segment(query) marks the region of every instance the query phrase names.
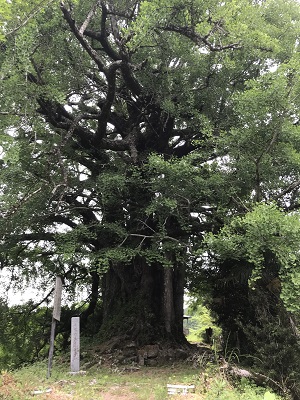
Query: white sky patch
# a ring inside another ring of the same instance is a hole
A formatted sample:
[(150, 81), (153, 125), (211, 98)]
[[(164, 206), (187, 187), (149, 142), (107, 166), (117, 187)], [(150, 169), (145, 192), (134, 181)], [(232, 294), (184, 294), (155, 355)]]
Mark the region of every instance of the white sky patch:
[[(9, 271), (3, 270), (0, 273), (0, 298), (6, 301), (9, 306), (21, 305), (31, 301), (36, 304), (42, 301), (55, 287), (55, 279), (51, 282), (48, 283), (48, 287), (42, 289), (38, 288), (39, 284), (38, 281), (36, 285), (29, 283), (21, 288), (17, 288), (10, 284), (11, 274)], [(77, 290), (75, 296), (72, 296), (72, 300), (71, 302), (69, 296), (63, 286), (62, 295), (62, 305), (68, 305), (85, 301), (88, 297), (88, 293), (87, 289), (83, 289)], [(54, 290), (49, 296), (47, 300), (40, 305), (43, 306), (49, 306), (50, 308), (53, 306), (53, 302)]]
[(42, 300), (45, 296), (45, 292), (38, 289), (36, 285), (28, 285), (27, 287), (20, 282), (19, 287), (14, 287), (14, 282), (12, 282), (13, 277), (12, 276), (12, 272), (7, 270), (8, 269), (4, 269), (0, 271), (0, 297), (5, 300), (8, 304), (10, 306), (21, 304), (27, 302), (31, 300), (34, 302), (38, 302)]
[(37, 303), (42, 300), (42, 297), (40, 291), (39, 291), (33, 287), (30, 287), (26, 289), (21, 291), (21, 290), (16, 291), (16, 290), (11, 288), (6, 292), (6, 296), (3, 296), (6, 300), (9, 306), (20, 305), (18, 304), (23, 304), (31, 300), (35, 303)]

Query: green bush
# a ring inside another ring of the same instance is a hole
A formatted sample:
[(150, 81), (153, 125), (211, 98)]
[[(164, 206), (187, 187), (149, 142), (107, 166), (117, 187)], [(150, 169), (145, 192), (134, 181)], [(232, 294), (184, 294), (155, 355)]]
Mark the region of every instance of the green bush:
[(237, 387), (230, 385), (226, 379), (221, 377), (216, 377), (213, 381), (211, 385), (205, 398), (205, 400), (278, 400), (282, 398), (264, 388), (262, 388), (250, 383), (247, 379), (242, 379), (240, 383)]
[(0, 322), (1, 326), (0, 337), (0, 369), (11, 369), (16, 368), (23, 364), (30, 363), (37, 358), (46, 356), (48, 352), (48, 344), (50, 335), (51, 313), (47, 308), (35, 308), (31, 302), (21, 305), (9, 307), (5, 302), (0, 302)]

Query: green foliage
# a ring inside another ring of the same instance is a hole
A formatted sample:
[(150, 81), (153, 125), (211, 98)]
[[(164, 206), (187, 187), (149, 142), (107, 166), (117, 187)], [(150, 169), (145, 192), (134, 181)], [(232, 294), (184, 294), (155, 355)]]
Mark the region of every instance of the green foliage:
[[(297, 212), (287, 213), (272, 204), (258, 204), (242, 217), (232, 217), (230, 223), (224, 226), (217, 235), (210, 234), (205, 238), (211, 255), (220, 272), (215, 282), (214, 294), (218, 303), (212, 304), (213, 309), (219, 316), (219, 320), (227, 336), (228, 350), (236, 348), (241, 358), (248, 353), (254, 357), (247, 361), (263, 373), (267, 370), (270, 377), (279, 382), (285, 382), (282, 386), (285, 390), (290, 387), (296, 394), (299, 390), (298, 379), (299, 345), (297, 335), (297, 326), (293, 316), (287, 310), (298, 312), (298, 290), (299, 281), (298, 277), (299, 251), (299, 216)], [(232, 293), (239, 293), (240, 304), (235, 304)]]
[[(0, 334), (0, 370), (13, 370), (25, 365), (30, 365), (40, 360), (44, 360), (48, 358), (51, 325), (52, 317), (52, 310), (47, 307), (37, 306), (32, 302), (28, 302), (22, 305), (8, 306), (5, 302), (1, 302), (1, 307), (0, 320), (2, 328)], [(85, 317), (89, 305), (85, 303), (75, 303), (68, 306), (62, 306), (61, 311), (61, 321), (56, 323), (55, 338), (55, 353), (56, 357), (63, 353), (69, 348), (70, 342), (71, 317), (81, 315), (81, 332), (82, 342), (86, 339), (89, 343), (92, 337), (98, 333), (102, 320), (102, 313), (101, 302), (98, 302), (92, 314)]]
[(252, 361), (253, 367), (259, 371), (268, 371), (268, 376), (278, 382), (282, 382), (281, 386), (286, 392), (291, 388), (293, 394), (299, 393), (299, 370), (297, 366), (299, 362), (300, 352), (297, 335), (295, 331), (296, 327), (295, 323), (291, 314), (287, 314), (283, 306), (277, 302), (275, 296), (271, 294), (267, 295), (263, 289), (257, 288), (251, 295), (251, 304), (255, 306), (257, 325), (252, 324), (245, 322), (242, 327), (249, 341), (255, 348), (255, 356)]
[(276, 395), (275, 394), (268, 391), (264, 394), (264, 400), (274, 400), (276, 399)]
[[(264, 269), (271, 268), (276, 275), (277, 268), (279, 268), (279, 275), (282, 285), (281, 297), (287, 308), (292, 311), (298, 310), (299, 275), (298, 262), (299, 247), (298, 247), (300, 231), (299, 217), (297, 213), (292, 213), (288, 214), (284, 213), (273, 204), (259, 204), (250, 212), (243, 217), (239, 217), (233, 218), (230, 224), (221, 229), (220, 233), (215, 236), (211, 234), (207, 235), (206, 240), (208, 247), (215, 255), (221, 259), (242, 260), (252, 265), (251, 281), (255, 287), (254, 282), (261, 278)], [(268, 253), (272, 254), (272, 264), (268, 266), (266, 258)]]
[[(164, 159), (164, 152), (154, 156), (150, 148), (142, 155), (143, 167), (140, 171), (129, 168), (110, 150), (101, 149), (98, 154), (94, 145), (84, 150), (80, 139), (76, 145), (63, 138), (62, 128), (46, 123), (40, 118), (37, 103), (44, 99), (49, 102), (49, 107), (64, 107), (78, 96), (78, 104), (72, 108), (73, 119), (80, 115), (78, 108), (92, 116), (96, 109), (99, 96), (105, 97), (105, 80), (91, 63), (89, 56), (66, 26), (57, 3), (40, 8), (34, 14), (28, 3), (15, 2), (2, 8), (11, 26), (16, 23), (16, 15), (28, 21), (16, 31), (14, 41), (9, 34), (5, 56), (1, 66), (4, 79), (1, 84), (6, 95), (1, 99), (1, 107), (8, 115), (4, 120), (3, 142), (5, 167), (1, 171), (2, 182), (15, 181), (14, 189), (6, 187), (3, 199), (4, 207), (9, 211), (20, 197), (27, 200), (28, 187), (31, 201), (18, 201), (22, 205), (14, 215), (11, 233), (18, 224), (21, 232), (30, 229), (46, 232), (53, 229), (53, 222), (44, 223), (48, 211), (51, 215), (65, 213), (75, 231), (56, 235), (54, 249), (64, 262), (73, 262), (79, 247), (87, 258), (88, 249), (76, 244), (92, 242), (105, 235), (109, 246), (115, 247), (121, 244), (130, 244), (128, 239), (136, 231), (127, 221), (140, 221), (155, 216), (159, 221), (153, 236), (155, 246), (160, 242), (167, 243), (170, 236), (165, 221), (174, 216), (181, 228), (177, 244), (182, 240), (184, 247), (191, 229), (190, 212), (198, 213), (203, 204), (227, 203), (235, 188), (226, 193), (226, 180), (216, 164), (205, 164), (206, 157), (217, 144), (218, 134), (229, 130), (238, 119), (231, 108), (234, 104), (242, 126), (253, 117), (254, 108), (259, 107), (262, 122), (265, 114), (271, 113), (265, 104), (273, 104), (273, 111), (291, 104), (284, 95), (280, 104), (280, 92), (287, 89), (288, 75), (287, 58), (294, 48), (293, 39), (298, 32), (297, 16), (292, 1), (275, 6), (270, 2), (252, 5), (247, 1), (240, 3), (234, 1), (225, 3), (194, 1), (187, 5), (179, 1), (145, 2), (141, 3), (135, 19), (123, 21), (123, 34), (127, 37), (126, 45), (133, 62), (142, 63), (144, 68), (137, 69), (136, 76), (147, 93), (155, 98), (155, 104), (159, 104), (164, 117), (176, 118), (176, 129), (182, 126), (188, 133), (181, 138), (201, 149), (184, 159)], [(84, 190), (92, 191), (93, 204), (98, 208), (98, 221), (89, 222), (77, 205), (73, 207), (61, 201), (78, 193), (82, 195)], [(262, 75), (257, 81), (257, 71), (248, 66), (259, 58), (264, 73), (272, 56), (273, 62), (281, 62), (284, 41), (286, 69), (281, 75), (270, 74), (275, 83), (267, 91), (269, 74)], [(224, 51), (209, 51), (209, 44), (194, 42), (188, 37), (166, 29), (170, 23), (181, 25), (190, 24), (201, 37), (209, 37), (211, 47), (215, 42), (225, 47)], [(109, 250), (105, 257), (101, 240), (101, 250), (95, 257), (107, 268), (110, 260), (124, 259), (123, 253), (135, 255), (138, 243), (137, 238), (123, 251)], [(74, 17), (80, 25), (89, 9), (90, 3), (75, 2)], [(113, 108), (121, 116), (129, 112), (124, 99), (117, 94)], [(86, 118), (82, 128), (96, 130), (95, 118)], [(148, 200), (136, 195), (142, 187), (149, 189)], [(84, 164), (89, 178), (80, 184), (80, 174)], [(133, 214), (127, 204), (139, 203), (140, 211)], [(10, 134), (7, 128), (21, 122), (21, 128)], [(279, 8), (284, 16), (279, 22), (273, 17)], [(234, 43), (240, 48), (236, 52), (226, 47)], [(233, 104), (231, 96), (237, 87), (237, 100)], [(89, 171), (90, 162), (96, 166), (97, 173)], [(97, 77), (97, 85), (91, 84), (91, 76)], [(103, 55), (104, 62), (109, 64), (109, 55)], [(38, 77), (39, 82), (33, 85), (32, 76)], [(250, 81), (245, 92), (243, 81)], [(96, 22), (92, 19), (90, 29), (95, 28)], [(235, 127), (230, 133), (235, 142)], [(119, 2), (121, 8), (132, 4)], [(176, 133), (169, 140), (176, 142)], [(110, 139), (116, 134), (108, 131)], [(101, 219), (102, 227), (95, 227)], [(222, 103), (227, 105), (224, 114)], [(271, 96), (275, 102), (267, 102)], [(297, 64), (294, 56), (294, 70)], [(33, 196), (36, 190), (41, 194)], [(154, 70), (158, 75), (153, 79)]]
[[(1, 204), (1, 266), (20, 271), (19, 279), (29, 281), (41, 277), (44, 289), (56, 274), (64, 275), (71, 295), (79, 281), (82, 286), (91, 284), (90, 275), (96, 273), (100, 279), (113, 267), (120, 267), (120, 275), (141, 259), (141, 265), (172, 267), (174, 288), (179, 278), (174, 276), (184, 265), (187, 283), (195, 293), (201, 279), (205, 277), (212, 292), (219, 290), (219, 314), (236, 329), (257, 323), (256, 305), (249, 292), (255, 297), (260, 289), (275, 296), (274, 303), (266, 296), (273, 320), (278, 315), (279, 293), (287, 311), (299, 312), (299, 224), (298, 220), (300, 159), (299, 123), (299, 5), (297, 1), (270, 0), (262, 1), (173, 0), (147, 1), (117, 0), (113, 6), (104, 1), (95, 8), (92, 1), (75, 1), (71, 3), (4, 1), (0, 2), (1, 15), (0, 98)], [(160, 331), (157, 322), (160, 315), (150, 319), (149, 329)], [(103, 287), (105, 276), (97, 290), (104, 296), (111, 291)], [(132, 285), (138, 292), (143, 276)], [(132, 305), (132, 287), (125, 292)], [(164, 298), (163, 285), (155, 300)], [(140, 310), (141, 320), (151, 311)], [(275, 281), (281, 284), (275, 289), (269, 285)], [(266, 322), (267, 335), (273, 330)]]
[(187, 314), (191, 316), (191, 317), (188, 323), (189, 334), (187, 337), (188, 341), (193, 342), (203, 342), (207, 343), (206, 329), (210, 327), (212, 328), (213, 332), (210, 344), (214, 346), (217, 350), (220, 344), (220, 340), (221, 330), (215, 323), (212, 317), (209, 309), (198, 301), (192, 301), (190, 305), (187, 310)]
[(206, 400), (211, 400), (215, 399), (222, 400), (236, 400), (240, 399), (245, 400), (258, 400), (262, 399), (266, 400), (268, 399), (279, 400), (281, 397), (269, 391), (262, 387), (258, 387), (247, 379), (242, 378), (240, 382), (235, 386), (231, 384), (222, 376), (216, 376), (210, 381), (210, 386), (205, 397)]
[(3, 370), (17, 368), (24, 364), (29, 364), (39, 358), (45, 358), (48, 353), (48, 343), (50, 335), (51, 312), (46, 308), (34, 308), (33, 303), (30, 302), (24, 305), (8, 307), (5, 303), (1, 302), (1, 322), (0, 345), (0, 369)]

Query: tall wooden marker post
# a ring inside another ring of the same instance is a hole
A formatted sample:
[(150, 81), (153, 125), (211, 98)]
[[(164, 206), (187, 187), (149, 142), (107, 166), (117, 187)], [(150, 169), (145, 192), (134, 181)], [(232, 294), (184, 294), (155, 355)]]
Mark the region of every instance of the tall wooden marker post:
[(51, 375), (51, 371), (53, 358), (54, 350), (54, 343), (55, 335), (56, 321), (60, 321), (61, 310), (61, 306), (62, 284), (62, 278), (58, 276), (57, 275), (56, 280), (54, 296), (54, 301), (53, 312), (51, 328), (50, 343), (48, 362), (48, 366), (47, 377), (48, 379)]

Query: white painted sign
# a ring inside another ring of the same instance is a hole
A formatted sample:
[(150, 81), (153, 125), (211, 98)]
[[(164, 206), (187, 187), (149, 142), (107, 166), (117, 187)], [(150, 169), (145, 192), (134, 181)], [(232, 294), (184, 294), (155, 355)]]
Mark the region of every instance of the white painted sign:
[(62, 281), (61, 277), (57, 276), (56, 279), (55, 289), (54, 296), (53, 316), (54, 319), (58, 321), (60, 321), (61, 311), (61, 305), (62, 287)]
[(167, 384), (168, 394), (173, 394), (178, 395), (176, 394), (181, 394), (185, 395), (189, 393), (194, 393), (195, 391), (195, 385), (177, 385)]
[(71, 322), (71, 372), (79, 372), (80, 370), (80, 317), (72, 317)]

